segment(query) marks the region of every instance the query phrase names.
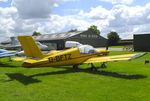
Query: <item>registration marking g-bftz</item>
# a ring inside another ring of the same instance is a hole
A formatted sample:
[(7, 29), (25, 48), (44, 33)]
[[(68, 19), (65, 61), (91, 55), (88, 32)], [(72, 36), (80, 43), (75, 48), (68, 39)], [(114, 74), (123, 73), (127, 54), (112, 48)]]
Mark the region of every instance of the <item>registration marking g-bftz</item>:
[(50, 63), (53, 62), (58, 62), (68, 60), (72, 59), (71, 58), (71, 54), (63, 54), (65, 55), (61, 55), (53, 57), (48, 58), (48, 60)]

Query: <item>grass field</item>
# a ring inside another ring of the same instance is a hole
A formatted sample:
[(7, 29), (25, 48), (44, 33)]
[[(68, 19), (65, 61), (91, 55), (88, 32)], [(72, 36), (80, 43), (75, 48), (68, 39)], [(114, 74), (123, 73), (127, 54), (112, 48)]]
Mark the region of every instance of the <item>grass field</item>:
[[(150, 60), (150, 52), (142, 57), (134, 60), (130, 61), (115, 62), (107, 63), (107, 68), (103, 69), (100, 69), (96, 72), (92, 72), (87, 69), (88, 65), (79, 66), (83, 69), (76, 71), (70, 67), (66, 67), (60, 68), (61, 67), (53, 68), (34, 68), (30, 69), (21, 67), (21, 63), (17, 62), (7, 62), (6, 59), (2, 59), (0, 65), (0, 101), (150, 101), (150, 65), (145, 65), (144, 63), (145, 59)], [(128, 53), (130, 52), (111, 52), (110, 55)], [(99, 66), (99, 63), (94, 65)]]

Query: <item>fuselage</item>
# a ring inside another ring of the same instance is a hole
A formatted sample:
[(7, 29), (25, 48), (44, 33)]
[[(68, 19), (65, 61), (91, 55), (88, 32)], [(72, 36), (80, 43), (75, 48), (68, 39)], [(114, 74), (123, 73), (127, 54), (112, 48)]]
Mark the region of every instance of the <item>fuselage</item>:
[(35, 60), (29, 59), (24, 62), (24, 66), (27, 67), (40, 67), (43, 66), (41, 67), (45, 66), (43, 67), (50, 66), (61, 66), (81, 64), (88, 59), (92, 57), (95, 57), (104, 55), (104, 53), (100, 52), (83, 53), (82, 54), (81, 50), (78, 48), (70, 48), (72, 49), (62, 50), (64, 51), (55, 52), (51, 54), (46, 55), (45, 57), (39, 60)]

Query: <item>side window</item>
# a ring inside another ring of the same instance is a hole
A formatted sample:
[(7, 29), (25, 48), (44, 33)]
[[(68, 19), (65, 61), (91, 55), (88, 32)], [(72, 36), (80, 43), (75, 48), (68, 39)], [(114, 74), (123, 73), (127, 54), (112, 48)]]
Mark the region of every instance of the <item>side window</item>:
[(80, 53), (83, 54), (91, 54), (96, 53), (95, 49), (91, 46), (89, 45), (83, 45), (79, 47)]

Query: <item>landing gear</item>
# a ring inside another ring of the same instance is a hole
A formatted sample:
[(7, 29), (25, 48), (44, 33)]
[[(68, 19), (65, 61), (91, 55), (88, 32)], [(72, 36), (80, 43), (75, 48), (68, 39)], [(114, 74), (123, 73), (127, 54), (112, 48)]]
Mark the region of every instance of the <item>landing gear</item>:
[(75, 65), (73, 65), (73, 69), (77, 70), (78, 69), (79, 69), (77, 64)]
[(93, 65), (95, 64), (91, 63), (91, 68), (89, 68), (93, 71), (97, 71), (97, 68)]
[(12, 61), (11, 57), (9, 57), (9, 61)]
[(101, 68), (106, 68), (106, 62), (103, 62), (100, 67)]
[(91, 66), (90, 70), (92, 71), (96, 71), (100, 68), (106, 68), (106, 62), (103, 62), (99, 68), (96, 68), (93, 63), (90, 63)]

